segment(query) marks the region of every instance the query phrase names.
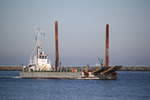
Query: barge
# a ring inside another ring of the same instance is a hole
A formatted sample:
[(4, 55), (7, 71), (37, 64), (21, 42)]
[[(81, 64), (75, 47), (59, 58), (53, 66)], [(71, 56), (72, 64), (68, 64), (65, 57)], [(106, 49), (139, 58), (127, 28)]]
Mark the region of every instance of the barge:
[(116, 66), (112, 67), (109, 66), (109, 55), (108, 57), (109, 51), (108, 53), (109, 45), (109, 26), (107, 23), (106, 28), (106, 40), (105, 57), (105, 65), (101, 64), (101, 67), (99, 67), (95, 69), (90, 70), (88, 69), (77, 70), (77, 68), (64, 68), (60, 67), (59, 55), (58, 38), (58, 23), (56, 20), (55, 25), (55, 46), (56, 52), (55, 57), (55, 66), (52, 66), (50, 60), (48, 60), (48, 56), (44, 51), (41, 44), (42, 43), (41, 38), (43, 33), (39, 28), (36, 33), (37, 35), (35, 41), (36, 39), (36, 45), (32, 55), (31, 55), (30, 59), (30, 63), (26, 66), (23, 67), (23, 71), (21, 72), (20, 73), (20, 77), (23, 78), (42, 78), (59, 79), (92, 79), (109, 80), (113, 80), (117, 79), (117, 75), (116, 70), (117, 70), (121, 67)]
[(116, 67), (111, 67), (107, 68), (103, 67), (99, 67), (98, 70), (95, 70), (95, 68), (92, 72), (91, 70), (89, 71), (85, 71), (84, 69), (82, 70), (76, 71), (78, 70), (74, 71), (75, 68), (70, 68), (71, 69), (73, 70), (68, 70), (69, 68), (66, 68), (65, 70), (61, 71), (60, 70), (56, 71), (32, 71), (34, 70), (30, 71), (24, 71), (20, 72), (20, 77), (23, 78), (32, 78), (37, 79), (35, 78), (48, 79), (91, 79), (89, 80), (93, 79), (96, 80), (94, 79), (107, 80), (113, 80), (117, 79), (117, 74), (118, 73), (114, 72), (120, 68), (120, 66), (114, 66)]

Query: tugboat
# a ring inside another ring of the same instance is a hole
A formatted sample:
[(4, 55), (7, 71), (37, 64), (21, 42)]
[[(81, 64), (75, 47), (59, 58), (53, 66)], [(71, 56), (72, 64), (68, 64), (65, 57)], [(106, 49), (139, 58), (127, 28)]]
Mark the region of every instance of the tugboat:
[(36, 33), (36, 39), (35, 37), (36, 44), (35, 48), (33, 52), (33, 54), (31, 54), (30, 61), (29, 65), (28, 66), (24, 66), (23, 71), (30, 71), (28, 72), (35, 71), (51, 71), (52, 69), (52, 67), (50, 61), (48, 61), (48, 55), (46, 54), (45, 53), (41, 45), (42, 42), (41, 41), (42, 36), (46, 33), (40, 31), (40, 29), (38, 29)]

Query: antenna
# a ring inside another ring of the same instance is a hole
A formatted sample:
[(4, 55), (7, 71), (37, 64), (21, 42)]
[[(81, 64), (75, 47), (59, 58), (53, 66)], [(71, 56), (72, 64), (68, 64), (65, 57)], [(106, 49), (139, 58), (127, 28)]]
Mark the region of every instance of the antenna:
[(36, 63), (37, 61), (36, 65), (38, 65), (38, 57), (40, 50), (41, 52), (42, 46), (42, 41), (43, 41), (45, 37), (45, 33), (46, 32), (42, 31), (39, 27), (35, 29), (35, 46), (32, 53), (30, 57), (30, 64), (33, 63), (34, 57), (36, 57)]

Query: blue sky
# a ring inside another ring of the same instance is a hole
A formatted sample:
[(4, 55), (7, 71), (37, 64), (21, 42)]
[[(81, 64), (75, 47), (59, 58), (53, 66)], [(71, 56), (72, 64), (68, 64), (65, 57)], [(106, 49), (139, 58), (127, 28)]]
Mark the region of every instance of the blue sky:
[(50, 55), (50, 59), (54, 65), (54, 27), (54, 21), (57, 20), (59, 24), (59, 32), (61, 60), (63, 65), (73, 65), (86, 64), (93, 65), (98, 63), (97, 57), (103, 58), (104, 56), (105, 25), (110, 23), (110, 65), (150, 65), (150, 5), (150, 0), (0, 0), (0, 65), (15, 65), (28, 64), (30, 55), (32, 51), (34, 46), (35, 28), (39, 27), (46, 32), (45, 42), (44, 40), (45, 45), (44, 45), (46, 52)]

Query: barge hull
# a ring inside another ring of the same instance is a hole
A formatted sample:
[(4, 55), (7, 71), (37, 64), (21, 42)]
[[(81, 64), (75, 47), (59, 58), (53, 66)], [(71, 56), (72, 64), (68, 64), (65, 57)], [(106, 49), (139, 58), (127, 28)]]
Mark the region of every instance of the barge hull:
[(111, 77), (111, 78), (107, 76), (99, 77), (95, 76), (91, 77), (84, 77), (82, 76), (82, 72), (20, 72), (20, 78), (36, 79), (75, 79), (90, 80), (115, 80), (116, 78)]
[(43, 79), (41, 78), (46, 79), (46, 78), (49, 79), (76, 79), (81, 78), (81, 72), (20, 72), (20, 77), (23, 78), (39, 78)]

